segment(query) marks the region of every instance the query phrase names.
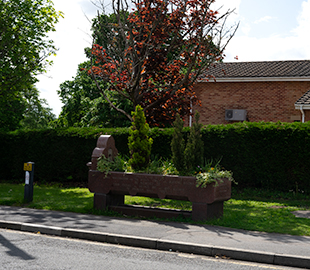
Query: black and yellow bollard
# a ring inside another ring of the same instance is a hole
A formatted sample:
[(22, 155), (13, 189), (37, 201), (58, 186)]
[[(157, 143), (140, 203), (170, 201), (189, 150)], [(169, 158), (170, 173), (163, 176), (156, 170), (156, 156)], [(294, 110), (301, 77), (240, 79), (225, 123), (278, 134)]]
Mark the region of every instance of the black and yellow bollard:
[(26, 162), (28, 163), (24, 163), (25, 178), (24, 197), (24, 202), (27, 203), (28, 203), (33, 201), (33, 187), (34, 169), (34, 162)]

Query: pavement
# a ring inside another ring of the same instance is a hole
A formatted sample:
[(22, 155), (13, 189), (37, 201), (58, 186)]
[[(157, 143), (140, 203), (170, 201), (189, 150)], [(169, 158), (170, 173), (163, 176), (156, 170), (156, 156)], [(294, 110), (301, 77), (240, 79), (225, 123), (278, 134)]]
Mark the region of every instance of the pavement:
[(246, 261), (310, 269), (310, 237), (248, 231), (215, 226), (201, 225), (193, 225), (185, 223), (153, 221), (112, 217), (80, 214), (67, 212), (50, 211), (6, 206), (0, 206), (0, 228), (52, 235), (116, 244), (169, 251), (211, 256), (216, 256)]

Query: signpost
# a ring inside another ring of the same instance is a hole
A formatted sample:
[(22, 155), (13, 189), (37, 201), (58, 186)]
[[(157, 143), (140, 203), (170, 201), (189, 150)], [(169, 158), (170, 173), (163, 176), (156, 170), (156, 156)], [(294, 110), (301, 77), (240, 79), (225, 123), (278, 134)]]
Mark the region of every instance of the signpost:
[(34, 169), (34, 162), (26, 162), (28, 163), (24, 163), (25, 178), (24, 197), (24, 202), (27, 203), (28, 203), (33, 201), (33, 187)]

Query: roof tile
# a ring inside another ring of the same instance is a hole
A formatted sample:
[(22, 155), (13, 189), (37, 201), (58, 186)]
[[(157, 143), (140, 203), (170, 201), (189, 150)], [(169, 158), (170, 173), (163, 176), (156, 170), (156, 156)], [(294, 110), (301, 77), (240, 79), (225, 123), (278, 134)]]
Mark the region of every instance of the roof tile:
[(295, 102), (295, 105), (310, 105), (310, 90), (308, 91), (300, 98)]
[(272, 77), (276, 78), (281, 77), (310, 77), (310, 60), (298, 60), (294, 61), (273, 61), (251, 62), (239, 62), (221, 63), (217, 63), (209, 68), (206, 72), (203, 77), (215, 76), (215, 80), (217, 78), (253, 78)]

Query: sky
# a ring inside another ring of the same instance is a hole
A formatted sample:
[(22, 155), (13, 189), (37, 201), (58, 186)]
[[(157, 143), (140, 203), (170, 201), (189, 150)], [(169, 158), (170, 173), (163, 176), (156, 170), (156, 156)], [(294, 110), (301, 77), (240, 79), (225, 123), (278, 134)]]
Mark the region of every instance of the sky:
[[(310, 60), (310, 0), (216, 0), (213, 9), (215, 10), (219, 9), (220, 14), (228, 10), (234, 10), (227, 22), (227, 26), (233, 25), (239, 22), (239, 27), (236, 33), (227, 46), (225, 52), (225, 62), (231, 62), (289, 60)], [(96, 0), (53, 0), (55, 9), (64, 13), (64, 17), (56, 26), (56, 32), (51, 33), (49, 37), (53, 40), (55, 45), (58, 49), (57, 55), (50, 58), (53, 62), (53, 66), (49, 67), (47, 72), (38, 76), (39, 81), (36, 86), (40, 92), (40, 97), (46, 99), (49, 107), (53, 109), (53, 112), (57, 117), (61, 111), (62, 104), (57, 93), (59, 89), (59, 85), (67, 80), (72, 80), (76, 75), (78, 64), (85, 61), (84, 48), (90, 47), (92, 42), (90, 34), (91, 20), (102, 10), (97, 4)], [(110, 0), (103, 0), (106, 13), (111, 12)]]

